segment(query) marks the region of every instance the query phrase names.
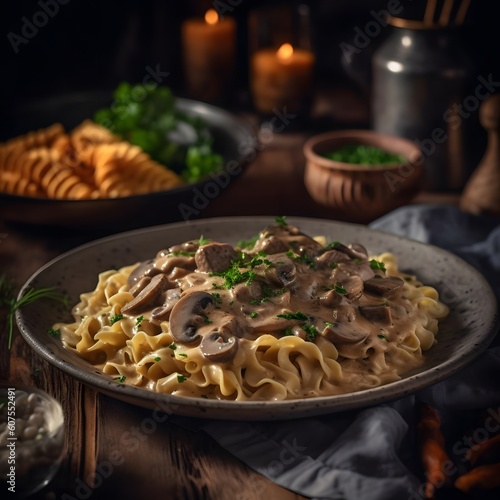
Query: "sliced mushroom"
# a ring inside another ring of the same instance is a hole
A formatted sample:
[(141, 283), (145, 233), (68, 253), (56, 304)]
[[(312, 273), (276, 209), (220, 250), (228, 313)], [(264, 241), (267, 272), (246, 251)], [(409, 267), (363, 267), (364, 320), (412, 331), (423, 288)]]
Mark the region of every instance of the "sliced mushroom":
[(128, 278), (128, 285), (131, 287), (142, 278), (146, 276), (148, 277), (152, 277), (156, 275), (161, 273), (161, 271), (155, 267), (155, 260), (149, 260), (140, 263), (131, 273)]
[(404, 281), (397, 277), (385, 277), (387, 278), (377, 276), (365, 281), (364, 284), (365, 291), (370, 294), (384, 297), (389, 296), (393, 294), (402, 288)]
[(170, 316), (172, 310), (175, 304), (180, 300), (181, 294), (181, 288), (174, 288), (166, 291), (164, 295), (164, 304), (154, 309), (151, 313), (151, 318), (157, 322), (168, 320)]
[(215, 298), (207, 292), (195, 291), (182, 296), (174, 305), (170, 314), (170, 331), (175, 340), (185, 343), (191, 343), (196, 341), (200, 336), (197, 331), (200, 326), (205, 324), (208, 312), (212, 310), (215, 304)]
[(260, 233), (261, 235), (254, 248), (255, 249), (259, 248), (263, 244), (263, 240), (274, 237), (285, 243), (286, 247), (285, 251), (288, 249), (292, 249), (298, 253), (307, 252), (315, 255), (323, 249), (322, 245), (315, 240), (310, 236), (302, 232), (296, 227), (292, 225), (285, 225), (283, 226), (270, 226)]
[(357, 244), (351, 244), (349, 247), (339, 242), (336, 242), (333, 247), (334, 249), (339, 251), (347, 255), (352, 259), (366, 259), (368, 253), (365, 247), (361, 245)]
[(333, 290), (329, 290), (329, 291), (322, 295), (318, 297), (319, 303), (321, 306), (331, 308), (335, 307), (339, 305), (343, 302), (343, 295), (339, 294)]
[(122, 307), (121, 311), (123, 314), (134, 315), (144, 312), (153, 308), (160, 304), (163, 298), (163, 292), (169, 288), (170, 288), (171, 284), (167, 277), (163, 274), (158, 274), (153, 277), (148, 285), (142, 290), (139, 293), (136, 297)]
[(129, 292), (135, 297), (150, 283), (152, 278), (146, 276), (141, 278), (130, 288)]
[(353, 243), (349, 245), (349, 247), (353, 252), (353, 253), (357, 254), (358, 258), (364, 259), (368, 259), (368, 252), (366, 248), (362, 245), (358, 243)]
[(334, 345), (339, 344), (354, 344), (365, 341), (368, 337), (370, 333), (356, 331), (348, 326), (341, 324), (335, 324), (337, 325), (327, 327), (323, 330), (322, 335), (325, 339), (333, 343)]
[(195, 271), (196, 267), (195, 257), (183, 256), (171, 256), (164, 259), (159, 266), (162, 273), (168, 274), (172, 272), (176, 267), (179, 268), (185, 269), (189, 271)]
[(292, 320), (280, 317), (278, 315), (289, 313), (289, 310), (285, 309), (277, 310), (273, 307), (268, 310), (264, 307), (262, 307), (255, 318), (251, 319), (251, 323), (249, 325), (253, 331), (260, 334), (278, 332), (284, 330), (289, 327), (292, 327), (302, 322), (299, 320)]
[(253, 280), (248, 286), (246, 283), (240, 283), (234, 286), (231, 291), (233, 299), (241, 303), (249, 303), (253, 300), (259, 299), (261, 296), (261, 284), (257, 280)]
[(294, 282), (296, 278), (296, 267), (294, 263), (290, 258), (283, 254), (278, 254), (274, 255), (270, 255), (268, 258), (272, 265), (268, 266), (266, 270), (266, 275), (270, 281), (279, 286), (288, 286)]
[(388, 306), (380, 304), (381, 305), (377, 305), (359, 306), (359, 310), (362, 316), (366, 318), (369, 321), (388, 325), (392, 323), (392, 319), (390, 309)]
[(339, 273), (343, 272), (349, 275), (356, 275), (361, 277), (361, 279), (365, 281), (374, 277), (375, 273), (367, 260), (363, 260), (357, 261), (352, 260), (347, 263), (340, 263), (337, 270)]
[(316, 256), (316, 260), (318, 267), (323, 268), (328, 267), (333, 268), (335, 264), (338, 264), (344, 262), (351, 262), (350, 257), (344, 253), (337, 250), (328, 250), (323, 253), (317, 257)]
[(168, 249), (168, 253), (192, 253), (194, 254), (199, 247), (199, 243), (196, 241), (187, 241), (187, 242), (180, 244), (172, 246)]
[(334, 309), (332, 317), (333, 317), (333, 322), (344, 324), (351, 323), (355, 321), (357, 317), (357, 308), (353, 306), (346, 301), (346, 304), (342, 304)]
[(352, 275), (341, 283), (343, 288), (347, 291), (346, 297), (351, 301), (355, 301), (362, 295), (364, 287), (364, 283), (361, 277), (357, 275)]
[(200, 350), (204, 357), (214, 362), (227, 362), (232, 360), (236, 354), (239, 342), (237, 338), (233, 336), (230, 336), (220, 331), (216, 331), (204, 336), (200, 344)]
[(307, 340), (307, 335), (304, 329), (298, 325), (296, 325), (292, 327), (291, 330), (292, 335), (300, 338), (303, 340)]
[(198, 270), (202, 272), (224, 272), (231, 266), (231, 262), (238, 258), (238, 254), (231, 245), (224, 243), (215, 243), (209, 243), (200, 247), (195, 254), (195, 260)]

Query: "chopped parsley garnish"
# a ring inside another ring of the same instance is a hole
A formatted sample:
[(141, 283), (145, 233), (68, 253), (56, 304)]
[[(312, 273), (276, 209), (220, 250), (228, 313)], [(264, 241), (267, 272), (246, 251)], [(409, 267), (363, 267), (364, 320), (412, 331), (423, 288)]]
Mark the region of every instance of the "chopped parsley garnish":
[(161, 361), (161, 357), (158, 356), (154, 358), (154, 361), (157, 362)]
[(320, 334), (315, 326), (310, 324), (305, 324), (301, 326), (302, 328), (306, 333), (307, 339), (313, 342), (315, 338), (320, 335)]
[[(269, 266), (273, 266), (272, 262), (265, 258), (269, 255), (263, 251), (259, 252), (252, 258), (248, 264), (248, 266), (252, 268), (253, 269), (257, 266), (261, 265), (262, 264), (266, 264), (269, 268)], [(244, 266), (243, 262), (239, 263), (242, 264), (242, 268)]]
[(358, 258), (354, 258), (353, 260), (355, 263), (359, 263), (358, 264), (362, 262), (362, 259)]
[(328, 250), (334, 249), (340, 242), (338, 241), (333, 241), (329, 243), (324, 247)]
[(234, 304), (234, 300), (232, 300), (229, 302), (229, 306), (232, 306)]
[(283, 332), (284, 337), (285, 336), (289, 336), (293, 335), (292, 331), (292, 327), (290, 327), (286, 328)]
[(188, 355), (184, 353), (178, 353), (178, 356), (183, 357), (188, 357)]
[[(316, 269), (316, 264), (312, 258), (306, 253), (304, 253), (301, 255), (296, 253), (292, 250), (288, 250), (286, 253), (286, 256), (294, 260), (300, 261), (304, 263), (310, 267), (312, 269)], [(289, 242), (292, 243), (294, 242)]]
[(271, 268), (274, 264), (267, 258), (268, 254), (264, 252), (259, 252), (253, 256), (250, 260), (247, 260), (247, 254), (241, 252), (238, 260), (231, 261), (231, 266), (226, 271), (214, 273), (211, 273), (211, 276), (218, 276), (224, 278), (225, 281), (223, 286), (228, 289), (239, 283), (246, 282), (246, 286), (250, 285), (257, 274), (253, 269), (258, 266), (264, 264)]
[(215, 292), (211, 294), (214, 298), (216, 303), (219, 304), (223, 303), (222, 302), (222, 298), (220, 294), (220, 293)]
[(239, 260), (238, 262), (233, 262), (230, 268), (223, 272), (216, 273), (212, 273), (212, 276), (218, 276), (224, 278), (224, 287), (228, 289), (241, 282), (246, 282), (246, 285), (250, 285), (257, 274), (253, 270), (241, 271), (240, 268), (240, 264)]
[(195, 252), (181, 251), (175, 251), (170, 255), (176, 256), (180, 256), (193, 257), (195, 254)]
[(110, 323), (110, 325), (112, 325), (117, 322), (124, 318), (122, 314), (115, 314), (114, 316), (110, 317), (109, 321)]
[(299, 320), (304, 321), (308, 320), (308, 316), (303, 313), (299, 311), (300, 312), (292, 313), (288, 313), (278, 314), (277, 317), (282, 318), (289, 320)]
[(182, 383), (186, 381), (187, 379), (187, 377), (181, 374), (179, 374), (178, 373), (177, 378), (178, 383)]
[(114, 377), (113, 381), (114, 380), (115, 380), (119, 382), (120, 383), (121, 383), (125, 382), (126, 378), (126, 376), (122, 375), (117, 377)]
[(144, 318), (144, 316), (142, 315), (138, 317), (137, 316), (136, 322), (136, 326), (139, 327), (140, 327), (142, 322)]
[(384, 272), (387, 271), (383, 262), (373, 259), (371, 260), (370, 261), (370, 266), (372, 270), (380, 270)]
[(255, 245), (261, 234), (257, 234), (246, 240), (241, 240), (237, 242), (235, 246), (237, 247), (237, 248), (250, 250), (250, 249), (254, 248)]
[(286, 221), (286, 216), (276, 216), (275, 219), (276, 224), (279, 226), (283, 227), (288, 225)]
[(49, 328), (48, 333), (50, 335), (55, 338), (58, 338), (58, 340), (61, 336), (61, 330), (59, 329)]
[(335, 284), (332, 288), (333, 290), (339, 294), (344, 295), (346, 295), (348, 292), (344, 287), (338, 284)]
[(338, 325), (338, 323), (334, 323), (328, 322), (326, 320), (325, 325), (325, 327), (337, 327)]
[(204, 237), (202, 234), (198, 240), (198, 245), (201, 246), (208, 244), (211, 241), (208, 239), (204, 238)]
[(387, 337), (385, 335), (381, 334), (377, 335), (378, 337), (378, 338), (387, 340)]
[(168, 349), (169, 347), (170, 349), (175, 351), (177, 349), (177, 345), (174, 343), (170, 343), (172, 344), (168, 345)]
[(204, 323), (209, 324), (213, 322), (212, 320), (207, 317), (204, 318)]
[(404, 281), (410, 282), (412, 281), (412, 277), (408, 276), (404, 278), (406, 280)]
[(330, 268), (333, 269), (334, 269), (338, 268), (338, 264), (334, 262), (333, 262), (330, 264)]
[(405, 159), (400, 155), (394, 154), (375, 146), (355, 143), (348, 144), (345, 144), (331, 151), (326, 152), (321, 155), (332, 160), (347, 163), (365, 165), (379, 165), (401, 163)]
[(258, 313), (254, 311), (253, 311), (249, 314), (250, 318), (254, 318), (258, 316)]
[(275, 297), (282, 295), (286, 292), (286, 288), (277, 289), (273, 289), (265, 283), (262, 287), (262, 294), (261, 298), (249, 300), (251, 305), (258, 305), (269, 301), (270, 298)]

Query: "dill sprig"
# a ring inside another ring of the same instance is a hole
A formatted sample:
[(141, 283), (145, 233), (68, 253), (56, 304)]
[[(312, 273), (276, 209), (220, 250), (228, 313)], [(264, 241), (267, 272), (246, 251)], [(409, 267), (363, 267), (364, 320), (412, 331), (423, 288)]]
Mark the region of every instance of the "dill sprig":
[(15, 288), (12, 282), (4, 275), (0, 275), (0, 307), (7, 309), (8, 348), (10, 349), (12, 344), (15, 312), (19, 309), (38, 300), (44, 299), (55, 300), (63, 303), (66, 305), (70, 302), (67, 296), (51, 287), (37, 288), (33, 288), (29, 290), (18, 300), (16, 300)]

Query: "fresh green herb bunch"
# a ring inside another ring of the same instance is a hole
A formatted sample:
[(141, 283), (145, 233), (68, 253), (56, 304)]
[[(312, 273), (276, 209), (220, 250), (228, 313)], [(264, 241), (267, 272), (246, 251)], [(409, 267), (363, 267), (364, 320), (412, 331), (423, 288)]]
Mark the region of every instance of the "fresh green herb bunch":
[(94, 115), (95, 122), (109, 129), (124, 140), (140, 147), (155, 160), (178, 173), (188, 182), (195, 182), (220, 169), (224, 163), (222, 157), (213, 151), (213, 137), (205, 121), (200, 118), (183, 112), (175, 106), (175, 99), (169, 87), (159, 85), (153, 88), (123, 82), (114, 90), (112, 106), (98, 111)]
[(392, 154), (377, 147), (360, 144), (347, 144), (334, 151), (325, 153), (322, 156), (332, 160), (347, 163), (365, 165), (382, 165), (400, 163), (405, 161), (405, 158), (400, 155)]
[(15, 312), (22, 307), (26, 305), (41, 299), (45, 299), (56, 300), (68, 305), (68, 297), (51, 287), (28, 290), (19, 300), (16, 300), (15, 288), (12, 282), (4, 275), (0, 275), (0, 308), (6, 310), (7, 320), (8, 342), (9, 350), (12, 344), (14, 320)]

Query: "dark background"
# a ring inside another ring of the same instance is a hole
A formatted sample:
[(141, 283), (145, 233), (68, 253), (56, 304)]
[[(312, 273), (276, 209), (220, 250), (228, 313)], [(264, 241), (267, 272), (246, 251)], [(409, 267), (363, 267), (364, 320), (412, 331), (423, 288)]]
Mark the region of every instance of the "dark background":
[[(121, 80), (142, 81), (146, 66), (159, 64), (163, 71), (169, 71), (168, 83), (179, 95), (184, 93), (180, 44), (180, 26), (183, 19), (200, 14), (213, 5), (213, 1), (182, 1), (148, 0), (134, 1), (60, 0), (68, 3), (63, 5), (57, 4), (60, 10), (26, 43), (19, 44), (17, 55), (8, 38), (9, 33), (21, 34), (24, 16), (31, 21), (36, 12), (41, 11), (41, 3), (53, 3), (58, 0), (3, 0), (0, 24), (2, 72), (0, 82), (0, 107), (11, 107), (24, 100), (79, 90), (114, 88)], [(355, 26), (362, 27), (371, 19), (370, 10), (385, 9), (389, 0), (308, 0), (311, 11), (312, 36), (317, 59), (315, 84), (324, 87), (339, 85), (356, 85), (346, 73), (339, 44), (352, 42)], [(478, 74), (499, 73), (499, 28), (496, 13), (499, 9), (495, 1), (473, 0), (462, 34), (464, 42), (477, 64)], [(247, 87), (248, 73), (247, 20), (249, 12), (258, 7), (281, 3), (250, 0), (233, 1), (234, 10), (230, 13), (238, 22), (238, 67), (233, 94), (244, 94)], [(422, 19), (425, 5), (423, 0), (400, 0), (404, 17)], [(358, 63), (369, 67), (369, 54), (384, 39), (386, 28), (373, 42)]]

